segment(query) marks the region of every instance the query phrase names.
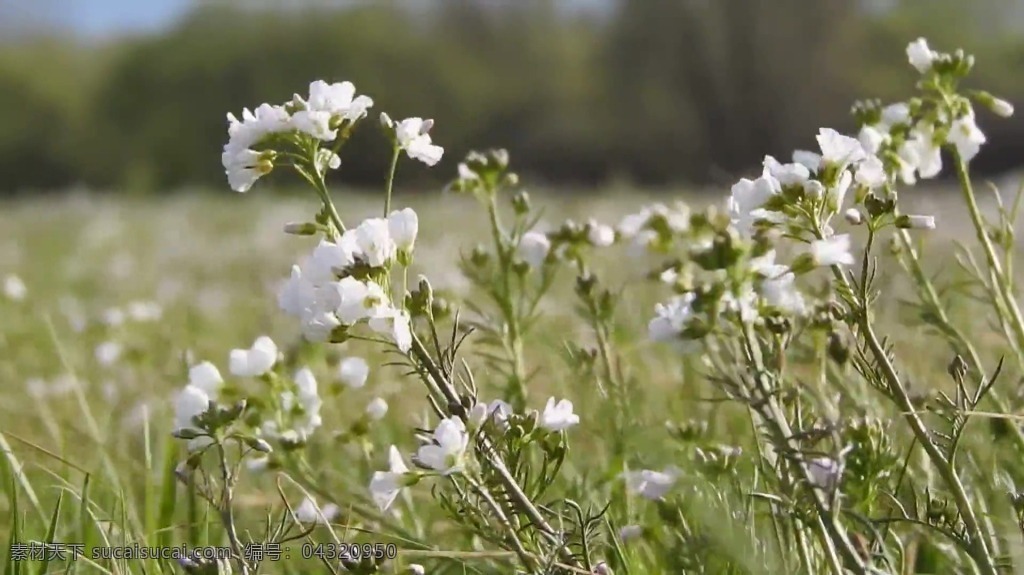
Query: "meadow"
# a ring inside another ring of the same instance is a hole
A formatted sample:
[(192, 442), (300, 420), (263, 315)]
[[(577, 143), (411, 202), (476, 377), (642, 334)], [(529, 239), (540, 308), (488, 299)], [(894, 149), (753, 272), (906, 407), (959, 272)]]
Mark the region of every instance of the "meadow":
[[(730, 190), (546, 192), (510, 176), (516, 158), (470, 156), (450, 190), (349, 191), (276, 193), (257, 182), (267, 161), (283, 172), (286, 147), (295, 143), (294, 168), (317, 189), (329, 165), (301, 129), (246, 160), (244, 195), (225, 188), (150, 199), (76, 193), (0, 205), (0, 378), (0, 540), (4, 541), (3, 573), (832, 573), (1001, 573), (1021, 570), (1022, 436), (1018, 422), (1022, 352), (1015, 310), (1014, 223), (1008, 215), (1021, 178), (997, 182), (1003, 203), (980, 182), (965, 196), (962, 180), (929, 181), (888, 196), (901, 166), (879, 150), (880, 183), (870, 184), (860, 167), (846, 204), (829, 205), (843, 172), (867, 158), (830, 164), (827, 135), (817, 177), (794, 163), (767, 168), (762, 179), (783, 182), (773, 196), (792, 204), (762, 204), (787, 216), (788, 225), (761, 214), (747, 232), (737, 232), (747, 214), (725, 203)], [(288, 311), (308, 296), (291, 265), (331, 256), (352, 230), (364, 255), (326, 269), (333, 284), (381, 289), (385, 303), (362, 295), (350, 321), (342, 288), (325, 332), (315, 316)], [(413, 208), (414, 228), (390, 227), (392, 251), (374, 264), (375, 239), (357, 235), (382, 212)], [(228, 557), (102, 558), (91, 549), (225, 547)], [(781, 277), (761, 272), (769, 245), (800, 278), (801, 292), (768, 292)], [(999, 251), (995, 266), (979, 237), (963, 202), (968, 196), (993, 223), (986, 237)], [(413, 152), (398, 126), (393, 156), (428, 162), (430, 150)], [(957, 55), (935, 55), (935, 76), (964, 74)], [(861, 247), (834, 252), (832, 225)], [(202, 390), (202, 408), (189, 411), (182, 389)], [(790, 226), (786, 236), (768, 235), (757, 221)], [(963, 147), (949, 145), (947, 167), (962, 161)], [(914, 137), (893, 127), (893, 147)], [(750, 284), (765, 293), (743, 304)]]

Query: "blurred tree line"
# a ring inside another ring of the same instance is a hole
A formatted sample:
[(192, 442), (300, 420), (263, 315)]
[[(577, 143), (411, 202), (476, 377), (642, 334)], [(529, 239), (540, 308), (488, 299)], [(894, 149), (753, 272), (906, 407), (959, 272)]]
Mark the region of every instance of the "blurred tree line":
[[(264, 102), (280, 102), (305, 89), (311, 79), (349, 80), (395, 118), (418, 114), (436, 119), (434, 139), (448, 149), (443, 166), (431, 172), (403, 163), (404, 178), (436, 182), (454, 174), (453, 166), (470, 148), (508, 147), (518, 168), (542, 183), (581, 187), (613, 180), (654, 186), (680, 182), (727, 184), (739, 172), (756, 168), (765, 152), (785, 158), (794, 147), (812, 148), (818, 126), (853, 129), (848, 110), (854, 98), (872, 96), (890, 99), (908, 93), (915, 78), (902, 53), (907, 42), (923, 34), (942, 50), (963, 46), (980, 58), (974, 81), (1019, 104), (1024, 103), (1024, 34), (1005, 24), (1020, 20), (1019, 3), (1002, 0), (929, 0), (894, 2), (835, 0), (625, 0), (600, 13), (568, 13), (557, 0), (480, 1), (450, 0), (432, 3), (379, 2), (344, 9), (256, 10), (233, 4), (202, 5), (165, 34), (86, 44), (46, 37), (0, 46), (0, 193), (79, 186), (136, 191), (170, 190), (191, 185), (226, 187), (219, 158), (226, 135), (225, 113)], [(340, 179), (355, 185), (379, 182), (385, 169), (384, 139), (369, 122), (344, 149)], [(987, 113), (981, 120), (992, 142), (976, 165), (989, 173), (1016, 167), (1022, 156), (1024, 121), (994, 121)]]

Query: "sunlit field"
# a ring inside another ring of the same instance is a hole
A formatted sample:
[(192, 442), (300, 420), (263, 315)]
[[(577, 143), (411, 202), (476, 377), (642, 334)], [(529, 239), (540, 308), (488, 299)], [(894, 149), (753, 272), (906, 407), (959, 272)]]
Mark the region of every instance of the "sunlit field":
[[(504, 150), (468, 154), (446, 189), (406, 191), (392, 180), (401, 161), (436, 166), (445, 151), (430, 136), (433, 120), (365, 119), (373, 102), (346, 83), (313, 82), (307, 96), (227, 117), (224, 189), (136, 199), (79, 192), (0, 204), (0, 454), (2, 574), (83, 573), (455, 573), (583, 575), (682, 573), (1020, 573), (1024, 523), (1024, 432), (1020, 425), (1024, 317), (1018, 306), (1015, 224), (1022, 183), (1018, 175), (988, 183), (970, 177), (970, 161), (985, 148), (973, 107), (1009, 117), (1013, 106), (985, 92), (957, 92), (974, 61), (961, 53), (935, 53), (922, 38), (908, 45), (906, 56), (920, 78), (918, 97), (905, 103), (862, 102), (853, 108), (862, 128), (855, 138), (824, 127), (815, 138), (820, 151), (764, 160), (763, 171), (722, 189), (638, 191), (620, 187), (586, 193), (531, 189)], [(329, 187), (342, 145), (354, 129), (382, 129), (391, 145), (391, 170), (378, 192)], [(310, 188), (284, 196), (259, 179), (275, 170)]]

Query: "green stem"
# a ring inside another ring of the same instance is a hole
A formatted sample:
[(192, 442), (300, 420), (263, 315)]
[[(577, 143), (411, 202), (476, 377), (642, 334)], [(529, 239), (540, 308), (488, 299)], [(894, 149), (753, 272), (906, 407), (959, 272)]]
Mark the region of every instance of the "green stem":
[(392, 156), (386, 184), (386, 194), (384, 208), (384, 217), (388, 216), (390, 212), (393, 189), (394, 179), (401, 150), (399, 146), (395, 145)]
[(518, 314), (512, 293), (511, 276), (513, 274), (511, 258), (498, 212), (495, 194), (491, 193), (488, 199), (487, 209), (492, 235), (492, 240), (498, 255), (501, 278), (500, 289), (496, 290), (497, 302), (502, 313), (507, 330), (505, 337), (505, 343), (512, 371), (509, 380), (508, 398), (518, 412), (525, 407), (526, 396), (525, 381), (525, 368), (523, 358), (523, 348)]

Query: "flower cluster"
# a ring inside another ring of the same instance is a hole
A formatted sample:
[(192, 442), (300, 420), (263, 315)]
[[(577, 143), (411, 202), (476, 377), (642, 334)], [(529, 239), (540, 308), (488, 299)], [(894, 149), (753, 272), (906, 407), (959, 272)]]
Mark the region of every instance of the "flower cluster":
[(356, 228), (346, 231), (336, 241), (322, 240), (304, 264), (293, 266), (292, 273), (278, 298), (281, 310), (301, 320), (304, 335), (311, 341), (325, 341), (343, 336), (349, 328), (364, 321), (376, 332), (387, 335), (404, 353), (411, 345), (410, 318), (408, 312), (392, 305), (386, 290), (378, 281), (386, 279), (389, 267), (396, 261), (406, 265), (410, 262), (418, 228), (417, 214), (410, 208), (393, 212), (386, 218), (373, 218), (365, 220)]

